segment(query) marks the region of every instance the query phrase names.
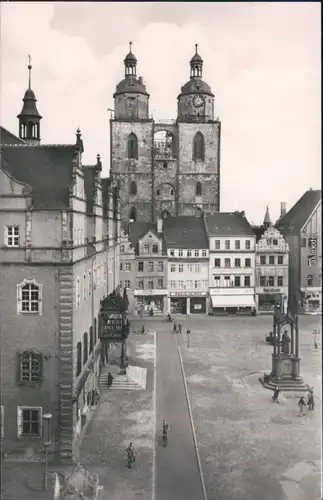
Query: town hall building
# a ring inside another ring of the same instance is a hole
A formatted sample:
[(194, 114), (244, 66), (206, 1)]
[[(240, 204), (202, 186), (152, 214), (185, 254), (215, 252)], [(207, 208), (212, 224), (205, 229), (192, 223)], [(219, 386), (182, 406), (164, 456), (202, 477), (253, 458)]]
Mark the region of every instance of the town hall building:
[(203, 79), (203, 61), (198, 52), (198, 46), (190, 62), (190, 78), (179, 93), (177, 118), (172, 121), (156, 122), (149, 114), (149, 94), (142, 78), (137, 76), (137, 58), (132, 52), (130, 42), (130, 51), (124, 60), (125, 70), (125, 77), (117, 86), (114, 95), (114, 116), (110, 121), (111, 161), (111, 176), (120, 185), (121, 211), (121, 220), (126, 221), (155, 221), (161, 216), (195, 215), (196, 208), (200, 208), (204, 213), (217, 213), (220, 209), (220, 148), (221, 124), (215, 113), (214, 95), (210, 87)]

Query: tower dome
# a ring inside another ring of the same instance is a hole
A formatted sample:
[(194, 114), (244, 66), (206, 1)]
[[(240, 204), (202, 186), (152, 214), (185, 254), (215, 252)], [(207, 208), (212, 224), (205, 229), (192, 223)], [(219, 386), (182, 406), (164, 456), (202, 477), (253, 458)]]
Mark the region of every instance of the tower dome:
[(178, 119), (181, 121), (198, 121), (206, 121), (214, 119), (214, 95), (209, 84), (202, 79), (203, 75), (203, 60), (201, 56), (198, 52), (198, 44), (195, 44), (195, 53), (190, 61), (190, 79), (181, 88), (181, 92), (178, 97)]
[(129, 52), (124, 59), (125, 73), (125, 78), (118, 83), (116, 87), (116, 90), (113, 96), (115, 100), (115, 118), (148, 119), (148, 105), (149, 95), (143, 82), (142, 76), (137, 78), (137, 59), (132, 50), (132, 42), (129, 42)]
[(21, 113), (17, 116), (19, 120), (19, 137), (25, 141), (29, 144), (40, 144), (40, 121), (43, 117), (38, 112), (36, 104), (37, 100), (34, 92), (31, 88), (31, 68), (32, 70), (30, 55), (29, 58), (28, 70), (29, 72), (29, 83), (28, 88), (24, 94), (23, 103), (23, 107)]

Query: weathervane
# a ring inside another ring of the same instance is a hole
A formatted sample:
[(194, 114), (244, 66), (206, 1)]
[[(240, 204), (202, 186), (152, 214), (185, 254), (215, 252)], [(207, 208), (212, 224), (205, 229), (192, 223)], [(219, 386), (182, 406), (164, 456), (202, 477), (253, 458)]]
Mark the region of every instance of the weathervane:
[(29, 90), (31, 87), (31, 71), (32, 67), (31, 62), (31, 58), (30, 54), (28, 54), (28, 58), (29, 64), (28, 63), (29, 77)]

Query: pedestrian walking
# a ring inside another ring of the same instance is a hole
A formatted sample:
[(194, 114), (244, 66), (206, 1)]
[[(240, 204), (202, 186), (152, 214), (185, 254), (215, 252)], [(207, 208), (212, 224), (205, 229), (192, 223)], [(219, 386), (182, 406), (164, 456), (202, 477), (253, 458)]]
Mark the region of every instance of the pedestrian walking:
[(113, 377), (110, 371), (108, 374), (107, 381), (108, 379), (108, 389), (110, 388), (113, 382)]
[(177, 333), (177, 325), (175, 322), (173, 328), (173, 333)]
[(141, 334), (145, 334), (145, 327), (146, 326), (142, 325), (141, 330)]
[(305, 400), (304, 402), (304, 397), (302, 396), (299, 401), (298, 404), (300, 412), (299, 411), (299, 416), (304, 415), (304, 408), (306, 405)]
[(279, 400), (278, 399), (280, 391), (278, 386), (276, 386), (274, 392), (273, 397), (272, 395), (272, 400), (277, 403), (279, 403)]
[(178, 333), (181, 334), (182, 332), (182, 324), (179, 324), (178, 327)]
[(312, 387), (310, 390), (309, 388), (307, 403), (309, 412), (314, 410), (314, 391)]
[(136, 460), (134, 447), (131, 441), (130, 443), (126, 450), (127, 456), (127, 464), (128, 468), (131, 468), (132, 464)]

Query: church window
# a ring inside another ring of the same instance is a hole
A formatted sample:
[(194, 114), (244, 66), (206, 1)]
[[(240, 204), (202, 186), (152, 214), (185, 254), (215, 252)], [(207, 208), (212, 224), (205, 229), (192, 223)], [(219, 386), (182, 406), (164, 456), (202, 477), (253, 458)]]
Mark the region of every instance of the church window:
[(172, 195), (174, 194), (174, 190), (172, 188), (170, 191), (171, 196)]
[(167, 161), (164, 161), (163, 165), (164, 169), (167, 169), (168, 166)]
[(157, 189), (157, 195), (160, 195), (161, 193), (160, 189)]
[(202, 194), (202, 186), (201, 182), (198, 181), (196, 185), (196, 196), (201, 196)]
[(133, 206), (130, 212), (130, 219), (136, 221), (137, 213), (135, 206), (134, 208)]
[(201, 132), (197, 132), (194, 138), (193, 145), (193, 160), (204, 160), (205, 152), (204, 137), (202, 133)]
[(131, 159), (138, 159), (138, 140), (136, 135), (132, 133), (131, 133), (128, 138), (128, 158)]
[(130, 194), (132, 195), (136, 195), (137, 193), (137, 185), (135, 181), (132, 181), (130, 187)]

